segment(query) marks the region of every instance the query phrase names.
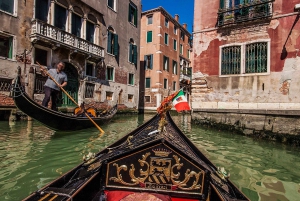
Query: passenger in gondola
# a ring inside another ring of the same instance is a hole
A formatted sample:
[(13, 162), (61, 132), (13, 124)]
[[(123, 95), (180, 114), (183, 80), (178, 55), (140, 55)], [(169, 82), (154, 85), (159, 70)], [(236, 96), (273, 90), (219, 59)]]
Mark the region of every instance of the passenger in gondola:
[(57, 107), (56, 103), (58, 95), (60, 91), (60, 87), (65, 87), (67, 84), (67, 76), (65, 72), (64, 73), (65, 63), (63, 62), (59, 62), (56, 66), (56, 68), (49, 69), (47, 72), (43, 72), (46, 70), (41, 68), (42, 74), (43, 76), (47, 76), (47, 73), (51, 75), (59, 85), (59, 87), (49, 76), (44, 86), (45, 97), (44, 98), (42, 102), (42, 105), (46, 107), (47, 107), (51, 97), (51, 103), (52, 101), (51, 108), (51, 109), (56, 111), (58, 110)]

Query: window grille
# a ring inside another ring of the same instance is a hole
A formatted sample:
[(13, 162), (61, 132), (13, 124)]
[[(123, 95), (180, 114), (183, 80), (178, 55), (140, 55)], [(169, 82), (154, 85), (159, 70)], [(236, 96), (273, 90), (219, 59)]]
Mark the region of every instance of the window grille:
[(12, 83), (12, 79), (6, 78), (0, 78), (0, 91), (10, 91)]
[(240, 74), (241, 72), (241, 46), (229, 46), (231, 47), (226, 47), (222, 48), (221, 65), (221, 73), (222, 75), (233, 74)]
[(94, 92), (95, 84), (90, 83), (86, 83), (85, 94), (85, 98), (93, 98), (94, 96)]
[(43, 94), (44, 92), (44, 85), (47, 79), (47, 77), (45, 77), (39, 74), (36, 74), (35, 82), (34, 93), (39, 94)]
[(268, 59), (267, 52), (267, 42), (261, 42), (259, 43), (254, 43), (246, 45), (245, 66), (245, 73), (260, 73), (267, 72), (267, 57)]

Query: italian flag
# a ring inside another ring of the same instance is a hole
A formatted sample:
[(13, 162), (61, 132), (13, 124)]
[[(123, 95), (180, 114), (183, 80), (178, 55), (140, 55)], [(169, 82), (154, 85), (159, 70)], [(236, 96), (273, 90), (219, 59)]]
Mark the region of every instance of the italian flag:
[(178, 93), (172, 100), (174, 106), (178, 113), (179, 112), (183, 110), (191, 110), (186, 98), (182, 90), (181, 89)]

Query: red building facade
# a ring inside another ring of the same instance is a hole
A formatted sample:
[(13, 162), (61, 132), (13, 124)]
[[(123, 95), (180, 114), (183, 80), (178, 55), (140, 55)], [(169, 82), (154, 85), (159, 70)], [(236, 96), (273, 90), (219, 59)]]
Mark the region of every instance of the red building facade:
[(298, 53), (300, 48), (300, 36), (299, 32), (300, 28), (299, 18), (300, 10), (300, 0), (215, 0), (211, 1), (195, 0), (193, 44), (194, 61), (193, 68), (192, 95), (192, 109), (203, 108), (236, 109), (300, 109), (300, 100), (299, 91), (300, 83), (299, 79), (300, 73), (300, 58)]

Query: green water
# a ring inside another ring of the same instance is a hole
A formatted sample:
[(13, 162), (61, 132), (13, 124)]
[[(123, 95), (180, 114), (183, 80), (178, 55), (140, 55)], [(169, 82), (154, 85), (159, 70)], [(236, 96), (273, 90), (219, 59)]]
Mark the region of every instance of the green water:
[[(43, 126), (37, 122), (16, 122), (12, 124), (6, 121), (0, 123), (0, 201), (6, 200), (17, 201), (27, 196), (32, 192), (43, 186), (80, 163), (84, 154), (91, 152), (97, 152), (119, 139), (126, 134), (134, 129), (153, 116), (153, 114), (144, 114), (146, 115), (122, 116), (117, 116), (107, 125), (101, 127), (105, 132), (105, 136), (99, 137), (99, 131), (95, 128), (71, 133), (55, 132)], [(237, 185), (252, 201), (275, 201), (279, 200), (284, 201), (288, 200), (293, 201), (300, 200), (300, 161), (299, 148), (292, 148), (288, 146), (276, 143), (256, 140), (243, 136), (237, 135), (227, 132), (205, 128), (191, 124), (191, 117), (188, 115), (175, 115), (174, 113), (173, 118), (177, 125), (215, 165), (223, 167), (230, 172), (231, 181)]]

